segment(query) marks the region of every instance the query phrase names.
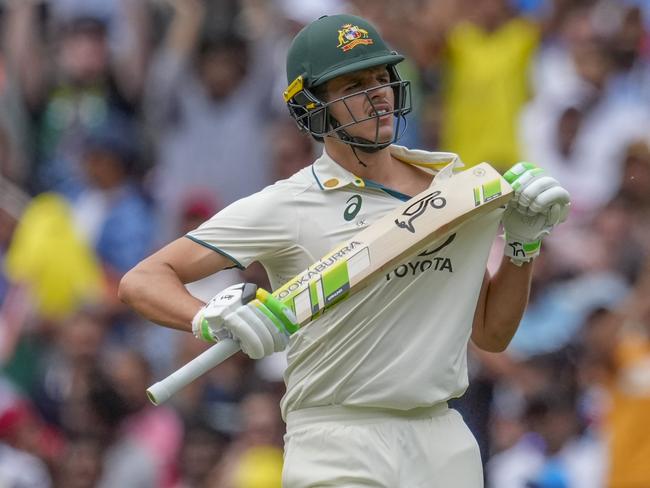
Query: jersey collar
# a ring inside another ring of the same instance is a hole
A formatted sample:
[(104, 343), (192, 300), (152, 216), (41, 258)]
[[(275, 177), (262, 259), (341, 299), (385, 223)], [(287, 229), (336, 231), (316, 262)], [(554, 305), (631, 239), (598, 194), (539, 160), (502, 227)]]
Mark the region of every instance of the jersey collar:
[[(448, 152), (432, 152), (420, 150), (411, 150), (399, 145), (390, 145), (389, 149), (392, 156), (403, 162), (418, 167), (429, 174), (435, 174), (450, 165), (449, 171), (454, 171), (464, 165), (457, 154)], [(313, 164), (311, 168), (314, 177), (320, 189), (325, 191), (337, 189), (350, 185), (360, 188), (366, 187), (366, 181), (350, 172), (334, 161), (324, 149), (322, 154)]]

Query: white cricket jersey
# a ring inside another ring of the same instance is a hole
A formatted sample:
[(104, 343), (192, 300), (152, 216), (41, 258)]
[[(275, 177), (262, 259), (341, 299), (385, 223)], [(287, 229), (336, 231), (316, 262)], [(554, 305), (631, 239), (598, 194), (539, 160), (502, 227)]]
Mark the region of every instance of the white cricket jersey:
[[(282, 404), (283, 417), (292, 410), (316, 406), (339, 405), (407, 409), (432, 405), (462, 395), (468, 384), (466, 353), (476, 304), (485, 271), (488, 254), (503, 210), (497, 209), (484, 217), (467, 222), (457, 233), (432, 244), (370, 282), (367, 287), (337, 305), (292, 335), (287, 354), (288, 366), (284, 375), (287, 388)], [(302, 271), (341, 242), (348, 239), (406, 200), (407, 196), (355, 176), (336, 163), (325, 152), (313, 164), (292, 176), (232, 204), (190, 233), (188, 237), (229, 257), (237, 266), (244, 267), (257, 260), (264, 266), (274, 289)], [(395, 158), (433, 173), (447, 165), (462, 166), (456, 154), (415, 151), (394, 145), (389, 148)]]

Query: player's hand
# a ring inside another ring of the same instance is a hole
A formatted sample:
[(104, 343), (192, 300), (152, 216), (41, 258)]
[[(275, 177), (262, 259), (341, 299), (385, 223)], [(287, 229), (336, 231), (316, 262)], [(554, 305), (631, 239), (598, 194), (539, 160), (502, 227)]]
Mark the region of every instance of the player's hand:
[(210, 342), (216, 342), (228, 338), (233, 338), (229, 330), (225, 327), (224, 322), (225, 317), (244, 304), (252, 301), (255, 297), (257, 288), (256, 285), (248, 283), (239, 283), (228, 287), (217, 294), (197, 312), (192, 321), (192, 328), (193, 334), (198, 338)]
[[(296, 330), (295, 319), (292, 312), (266, 291), (257, 289), (256, 284), (242, 283), (227, 288), (211, 299), (194, 317), (192, 324), (194, 334), (199, 338), (213, 342), (230, 338), (238, 341), (243, 352), (253, 359), (258, 359), (284, 349), (288, 342), (288, 335)], [(263, 301), (255, 297), (262, 295)]]
[(555, 179), (545, 174), (544, 170), (530, 163), (518, 163), (505, 173), (504, 178), (510, 183), (514, 190), (514, 195), (502, 217), (506, 242), (504, 252), (514, 264), (520, 265), (533, 259), (539, 254), (542, 238), (550, 233), (555, 226), (565, 221), (567, 217), (570, 205), (570, 194)]

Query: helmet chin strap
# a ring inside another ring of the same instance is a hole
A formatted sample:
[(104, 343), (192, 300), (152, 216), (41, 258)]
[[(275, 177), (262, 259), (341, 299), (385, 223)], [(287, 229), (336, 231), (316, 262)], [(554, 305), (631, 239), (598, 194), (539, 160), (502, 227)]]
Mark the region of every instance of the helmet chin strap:
[(348, 145), (352, 151), (354, 155), (357, 160), (358, 164), (363, 165), (361, 166), (367, 167), (367, 164), (360, 159), (356, 151), (356, 150), (355, 146), (351, 145)]

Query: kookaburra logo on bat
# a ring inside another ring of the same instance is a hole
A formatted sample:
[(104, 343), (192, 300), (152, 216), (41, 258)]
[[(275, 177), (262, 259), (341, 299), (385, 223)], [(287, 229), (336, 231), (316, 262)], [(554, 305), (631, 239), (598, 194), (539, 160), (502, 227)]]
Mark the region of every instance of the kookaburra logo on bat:
[(435, 209), (439, 209), (446, 206), (446, 199), (440, 195), (441, 191), (437, 190), (424, 196), (405, 209), (402, 213), (403, 219), (399, 218), (395, 219), (395, 223), (399, 228), (404, 228), (413, 234), (416, 230), (412, 222), (422, 215), (426, 210), (429, 205)]

